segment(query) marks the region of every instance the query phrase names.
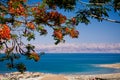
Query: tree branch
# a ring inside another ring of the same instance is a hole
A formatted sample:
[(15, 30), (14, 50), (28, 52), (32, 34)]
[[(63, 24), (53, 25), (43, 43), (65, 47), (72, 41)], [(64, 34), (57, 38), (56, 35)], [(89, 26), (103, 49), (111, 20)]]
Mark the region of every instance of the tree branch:
[(78, 0), (79, 3), (87, 5), (94, 5), (98, 6), (109, 5), (111, 6), (113, 4), (105, 3), (90, 3), (84, 2), (80, 0)]
[[(106, 6), (104, 5), (110, 6), (114, 6), (112, 4), (108, 3), (90, 3), (84, 2), (80, 0), (78, 0), (80, 4), (89, 5), (102, 6)], [(105, 20), (111, 22), (120, 23), (120, 21), (115, 20), (102, 17), (96, 16), (98, 15), (91, 14), (89, 15), (95, 18), (102, 19), (100, 20)], [(118, 11), (117, 11), (118, 13), (120, 12)]]
[(93, 18), (98, 18), (104, 20), (111, 22), (120, 23), (120, 21), (115, 20), (106, 18), (100, 17), (96, 16), (98, 15), (91, 14), (90, 16), (95, 17)]
[(5, 6), (1, 5), (0, 4), (0, 8), (3, 10), (7, 11), (7, 8)]

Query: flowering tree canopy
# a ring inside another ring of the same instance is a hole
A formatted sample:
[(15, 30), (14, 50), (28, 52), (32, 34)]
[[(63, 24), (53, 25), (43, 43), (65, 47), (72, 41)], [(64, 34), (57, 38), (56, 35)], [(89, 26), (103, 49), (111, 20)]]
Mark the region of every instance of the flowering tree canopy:
[[(56, 45), (61, 42), (65, 42), (64, 38), (67, 34), (68, 35), (72, 38), (78, 38), (79, 32), (80, 31), (76, 30), (76, 26), (80, 23), (85, 23), (86, 25), (90, 23), (90, 19), (96, 19), (101, 22), (101, 21), (105, 20), (116, 23), (120, 23), (120, 21), (109, 19), (109, 15), (108, 13), (113, 9), (117, 16), (117, 14), (120, 15), (120, 0), (89, 0), (86, 2), (81, 1), (83, 0), (43, 0), (36, 4), (29, 4), (27, 3), (31, 0), (0, 0), (0, 50), (5, 52), (2, 52), (6, 54), (2, 58), (1, 56), (0, 61), (8, 60), (12, 61), (11, 62), (7, 64), (8, 68), (16, 68), (18, 71), (23, 72), (27, 69), (26, 68), (24, 64), (20, 63), (15, 64), (14, 61), (15, 59), (19, 59), (21, 55), (23, 55), (27, 57), (27, 58), (31, 60), (32, 59), (37, 62), (38, 61), (40, 60), (40, 56), (42, 53), (40, 54), (36, 53), (35, 48), (36, 47), (31, 44), (24, 44), (21, 39), (23, 38), (27, 39), (27, 41), (35, 40), (35, 34), (39, 32), (40, 36), (45, 35), (48, 33), (46, 26), (49, 26), (53, 31), (52, 37), (54, 38), (55, 42)], [(61, 13), (57, 12), (58, 8), (61, 9), (65, 10), (63, 11), (68, 11), (70, 12), (74, 10), (77, 13), (71, 18), (69, 18)]]

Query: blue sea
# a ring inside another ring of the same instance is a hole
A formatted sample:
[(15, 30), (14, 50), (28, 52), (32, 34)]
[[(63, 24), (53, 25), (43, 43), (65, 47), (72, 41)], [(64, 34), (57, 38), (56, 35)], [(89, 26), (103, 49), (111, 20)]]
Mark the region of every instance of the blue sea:
[[(97, 67), (96, 65), (101, 64), (107, 64), (116, 63), (120, 63), (120, 54), (110, 53), (98, 53), (94, 54), (90, 53), (70, 53), (72, 54), (64, 53), (46, 53), (46, 54), (41, 56), (41, 58), (39, 62), (34, 62), (34, 60), (28, 60), (24, 57), (23, 57), (17, 62), (24, 62), (27, 67), (27, 71), (32, 72), (42, 72), (47, 73), (64, 74), (93, 74), (110, 73), (115, 73), (120, 72), (120, 69), (116, 69), (108, 68)], [(15, 69), (9, 70), (6, 66), (7, 61), (3, 62), (0, 62), (0, 73), (7, 73), (16, 71)]]

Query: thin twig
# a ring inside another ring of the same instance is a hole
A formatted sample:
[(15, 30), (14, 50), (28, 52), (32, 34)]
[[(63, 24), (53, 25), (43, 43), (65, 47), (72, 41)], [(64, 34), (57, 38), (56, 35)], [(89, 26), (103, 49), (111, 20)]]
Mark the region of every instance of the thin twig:
[(104, 20), (111, 22), (120, 23), (120, 21), (110, 19), (101, 17), (96, 16), (98, 15), (91, 14), (92, 17), (98, 18)]
[[(84, 2), (80, 0), (78, 0), (80, 4), (89, 5), (102, 6), (107, 6), (105, 5), (110, 6), (114, 6), (112, 4), (108, 3), (90, 3)], [(120, 23), (120, 21), (115, 20), (102, 17), (96, 16), (98, 15), (91, 14), (89, 15), (95, 18), (98, 18), (102, 20), (105, 20), (111, 22)]]
[(79, 2), (79, 3), (87, 5), (94, 5), (98, 6), (109, 5), (111, 6), (111, 4), (107, 3), (90, 3), (84, 2), (80, 0), (78, 0)]

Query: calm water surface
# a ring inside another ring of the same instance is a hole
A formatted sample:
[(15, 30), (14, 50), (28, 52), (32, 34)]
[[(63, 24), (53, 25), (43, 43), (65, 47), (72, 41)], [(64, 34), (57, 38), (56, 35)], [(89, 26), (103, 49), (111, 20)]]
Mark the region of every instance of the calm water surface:
[[(120, 72), (120, 69), (104, 68), (99, 67), (95, 67), (94, 65), (101, 64), (107, 64), (116, 63), (120, 63), (120, 54), (116, 54), (108, 53), (110, 54), (102, 53), (104, 54), (99, 53), (95, 54), (89, 53), (90, 54), (85, 53), (75, 54), (77, 53), (67, 54), (68, 53), (60, 54), (56, 53), (58, 54), (53, 53), (55, 54), (49, 53), (48, 55), (46, 52), (46, 54), (42, 56), (40, 61), (38, 62), (30, 61), (25, 59), (27, 58), (23, 57), (21, 57), (23, 58), (19, 60), (19, 62), (23, 62), (25, 63), (27, 67), (27, 71), (38, 72), (50, 73), (63, 74), (92, 74), (109, 73), (115, 73)], [(3, 73), (17, 71), (15, 70), (10, 70), (6, 68), (5, 63), (8, 63), (6, 62), (0, 62), (0, 73)]]

